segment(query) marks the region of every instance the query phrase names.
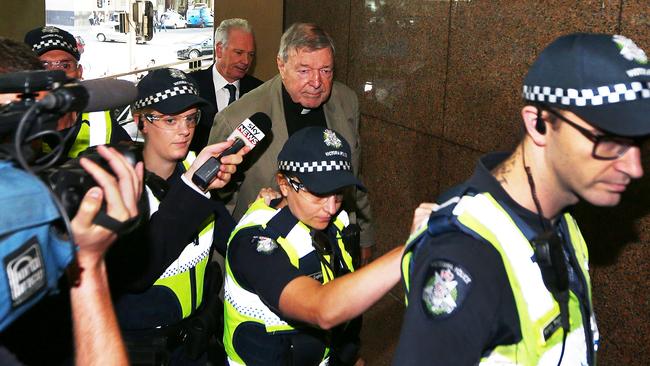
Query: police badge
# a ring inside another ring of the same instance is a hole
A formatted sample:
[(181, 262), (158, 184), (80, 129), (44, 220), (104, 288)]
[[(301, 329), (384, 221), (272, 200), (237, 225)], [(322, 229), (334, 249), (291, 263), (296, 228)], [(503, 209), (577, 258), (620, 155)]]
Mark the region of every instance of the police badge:
[(428, 316), (432, 318), (444, 318), (449, 316), (462, 304), (468, 293), (472, 280), (465, 270), (458, 266), (447, 261), (440, 260), (432, 262), (427, 273), (427, 277), (422, 293), (422, 304)]
[(171, 68), (169, 70), (171, 76), (175, 78), (182, 79), (186, 79), (186, 74), (182, 71), (177, 69)]
[(342, 142), (341, 141), (337, 136), (335, 132), (327, 128), (324, 132), (324, 143), (328, 146), (333, 147), (338, 149), (342, 146)]
[(41, 29), (41, 31), (44, 33), (58, 33), (59, 31), (59, 29), (53, 26), (46, 26)]
[(617, 45), (620, 50), (620, 54), (629, 61), (634, 61), (640, 64), (647, 64), (648, 60), (647, 56), (644, 51), (640, 48), (630, 39), (624, 36), (620, 35), (614, 35), (612, 39)]
[(256, 244), (256, 248), (257, 252), (264, 254), (271, 254), (279, 245), (271, 238), (263, 236), (254, 236), (251, 241)]

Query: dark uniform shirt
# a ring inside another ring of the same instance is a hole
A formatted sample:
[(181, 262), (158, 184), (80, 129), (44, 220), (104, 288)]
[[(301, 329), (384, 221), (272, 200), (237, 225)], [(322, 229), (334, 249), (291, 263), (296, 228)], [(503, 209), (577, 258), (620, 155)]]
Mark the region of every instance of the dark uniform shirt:
[[(265, 304), (281, 317), (283, 316), (279, 311), (279, 300), (282, 290), (294, 279), (300, 276), (305, 275), (314, 277), (321, 272), (320, 263), (314, 251), (300, 259), (299, 269), (292, 265), (286, 252), (279, 247), (270, 252), (259, 252), (255, 244), (258, 237), (270, 236), (260, 226), (242, 230), (233, 238), (228, 250), (228, 259), (230, 267), (239, 284), (248, 291), (257, 294)], [(286, 230), (285, 235), (298, 223), (298, 219), (293, 216), (287, 206), (278, 214), (282, 222), (282, 229)]]
[[(407, 307), (398, 346), (393, 361), (393, 365), (475, 365), (496, 346), (517, 343), (522, 338), (515, 300), (501, 256), (494, 246), (459, 231), (446, 233), (431, 239), (419, 249), (413, 267)], [(424, 307), (423, 290), (431, 275), (430, 264), (437, 261), (447, 262), (460, 267), (471, 279), (471, 285), (463, 290), (467, 293), (449, 316), (432, 316)], [(543, 228), (538, 215), (522, 207), (510, 197), (490, 172), (507, 157), (506, 153), (488, 154), (480, 160), (473, 175), (467, 183), (478, 192), (489, 192), (497, 201), (506, 206), (537, 234), (542, 233)], [(547, 220), (544, 225), (551, 228), (551, 223)]]
[(148, 172), (147, 184), (161, 202), (158, 209), (151, 217), (134, 232), (118, 240), (107, 253), (107, 264), (110, 282), (114, 294), (115, 308), (120, 324), (126, 329), (145, 329), (163, 325), (173, 324), (183, 319), (175, 295), (165, 287), (152, 285), (178, 257), (188, 244), (196, 239), (201, 225), (211, 214), (215, 214), (215, 226), (213, 247), (225, 244), (226, 239), (234, 226), (234, 221), (222, 203), (209, 199), (197, 192), (180, 179), (185, 170), (180, 162), (174, 172), (166, 181)]
[[(267, 225), (265, 230), (259, 226), (243, 229), (236, 234), (229, 245), (227, 255), (229, 266), (238, 284), (246, 290), (257, 295), (276, 315), (293, 326), (297, 331), (271, 334), (267, 333), (263, 325), (255, 322), (245, 322), (239, 325), (234, 334), (233, 341), (234, 348), (247, 364), (266, 365), (287, 365), (291, 364), (304, 365), (319, 364), (325, 348), (329, 342), (328, 332), (316, 328), (285, 317), (279, 310), (279, 302), (282, 291), (292, 280), (300, 276), (308, 276), (322, 282), (321, 264), (316, 249), (299, 259), (299, 269), (290, 263), (289, 256), (279, 245), (272, 250), (259, 251), (257, 245), (258, 239), (270, 237), (269, 228), (271, 227), (277, 235), (285, 237), (298, 222), (287, 206), (278, 212)], [(338, 250), (333, 239), (334, 228), (331, 224), (328, 230), (330, 250)]]

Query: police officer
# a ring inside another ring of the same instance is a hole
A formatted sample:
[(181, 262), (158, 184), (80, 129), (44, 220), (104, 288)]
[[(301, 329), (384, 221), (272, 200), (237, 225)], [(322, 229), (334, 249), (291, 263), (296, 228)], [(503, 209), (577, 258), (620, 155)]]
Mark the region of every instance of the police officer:
[[(69, 139), (66, 143), (64, 149), (66, 157), (73, 158), (91, 146), (127, 141), (131, 141), (130, 136), (118, 123), (111, 118), (109, 111), (94, 112), (77, 114), (76, 112), (67, 113), (59, 119), (57, 129), (64, 137), (69, 132), (75, 137)], [(26, 34), (24, 40), (38, 56), (47, 70), (61, 70), (65, 72), (67, 77), (71, 79), (83, 79), (83, 66), (79, 63), (80, 54), (75, 37), (65, 30), (52, 26), (46, 26), (33, 29)], [(43, 152), (50, 152), (55, 143), (46, 137), (43, 146)]]
[[(111, 282), (114, 288), (116, 312), (134, 363), (155, 361), (165, 364), (183, 364), (206, 363), (205, 346), (209, 337), (209, 318), (214, 310), (207, 302), (217, 298), (219, 288), (213, 289), (208, 272), (211, 252), (216, 238), (221, 238), (224, 244), (235, 223), (223, 204), (210, 199), (210, 193), (202, 190), (192, 182), (192, 175), (209, 157), (217, 155), (233, 143), (225, 142), (205, 147), (198, 155), (188, 151), (194, 130), (200, 118), (200, 107), (208, 103), (199, 96), (196, 84), (180, 69), (157, 69), (146, 75), (138, 84), (138, 96), (132, 107), (134, 118), (144, 136), (143, 156), (147, 172), (145, 180), (150, 209), (150, 219), (135, 232), (119, 241), (108, 257)], [(216, 179), (209, 184), (208, 189), (219, 189), (227, 183), (241, 161), (247, 147), (237, 154), (223, 157)]]
[(571, 34), (557, 39), (545, 48), (531, 67), (524, 81), (523, 94), (526, 103), (521, 112), (526, 134), (513, 153), (495, 153), (482, 156), (471, 179), (443, 195), (423, 232), (406, 246), (402, 269), (407, 291), (407, 308), (393, 365), (495, 365), (595, 365), (599, 336), (592, 306), (587, 247), (568, 209), (581, 199), (598, 206), (615, 206), (631, 180), (642, 177), (639, 142), (650, 133), (650, 88), (646, 54), (629, 39), (620, 35), (590, 34)]
[(296, 132), (287, 140), (278, 156), (278, 170), (276, 178), (283, 201), (266, 204), (263, 197), (252, 203), (231, 236), (226, 257), (224, 344), (230, 365), (317, 365), (321, 364), (340, 365), (354, 364), (357, 359), (358, 323), (347, 323), (362, 313), (383, 296), (399, 280), (399, 261), (403, 247), (398, 247), (358, 271), (353, 268), (350, 254), (351, 236), (348, 214), (340, 209), (346, 190), (356, 187), (366, 189), (352, 172), (351, 153), (348, 143), (338, 132), (322, 127), (307, 127)]

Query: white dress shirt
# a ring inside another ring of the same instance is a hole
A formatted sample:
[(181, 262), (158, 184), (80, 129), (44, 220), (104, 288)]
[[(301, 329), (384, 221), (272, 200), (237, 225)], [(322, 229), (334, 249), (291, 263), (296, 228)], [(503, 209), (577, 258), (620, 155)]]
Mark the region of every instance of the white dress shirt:
[[(216, 100), (218, 111), (222, 110), (227, 106), (230, 97), (230, 93), (225, 87), (229, 82), (222, 76), (216, 68), (216, 63), (212, 68), (212, 72), (213, 82), (215, 90)], [(238, 80), (233, 83), (229, 83), (235, 86), (236, 87), (235, 100), (239, 99), (240, 91), (240, 81)]]

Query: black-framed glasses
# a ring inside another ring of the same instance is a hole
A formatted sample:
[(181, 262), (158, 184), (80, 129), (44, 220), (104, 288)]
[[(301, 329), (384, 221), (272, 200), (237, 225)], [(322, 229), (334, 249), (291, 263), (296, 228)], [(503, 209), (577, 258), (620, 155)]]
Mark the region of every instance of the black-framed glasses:
[(179, 128), (183, 122), (188, 129), (194, 129), (197, 125), (200, 119), (201, 115), (201, 111), (199, 109), (197, 112), (184, 116), (155, 115), (147, 113), (143, 115), (146, 120), (151, 123), (155, 126), (163, 129), (174, 130)]
[(42, 63), (45, 69), (50, 70), (68, 70), (75, 69), (78, 67), (78, 63), (76, 61), (68, 60), (54, 60), (52, 61), (42, 61)]
[[(303, 196), (307, 200), (315, 204), (325, 204), (329, 198), (333, 196), (336, 203), (342, 203), (344, 196), (344, 192), (337, 192), (333, 194), (319, 195), (311, 192), (307, 190), (303, 183), (300, 182), (295, 179), (296, 178), (285, 176), (286, 179), (289, 184), (299, 196)], [(300, 191), (302, 191), (304, 195), (300, 195)]]
[(588, 139), (594, 143), (592, 151), (592, 157), (601, 160), (614, 160), (622, 157), (632, 146), (639, 146), (644, 140), (629, 138), (606, 134), (597, 134), (581, 126), (564, 116), (559, 112), (547, 106), (542, 106), (542, 108), (563, 121), (575, 129)]

